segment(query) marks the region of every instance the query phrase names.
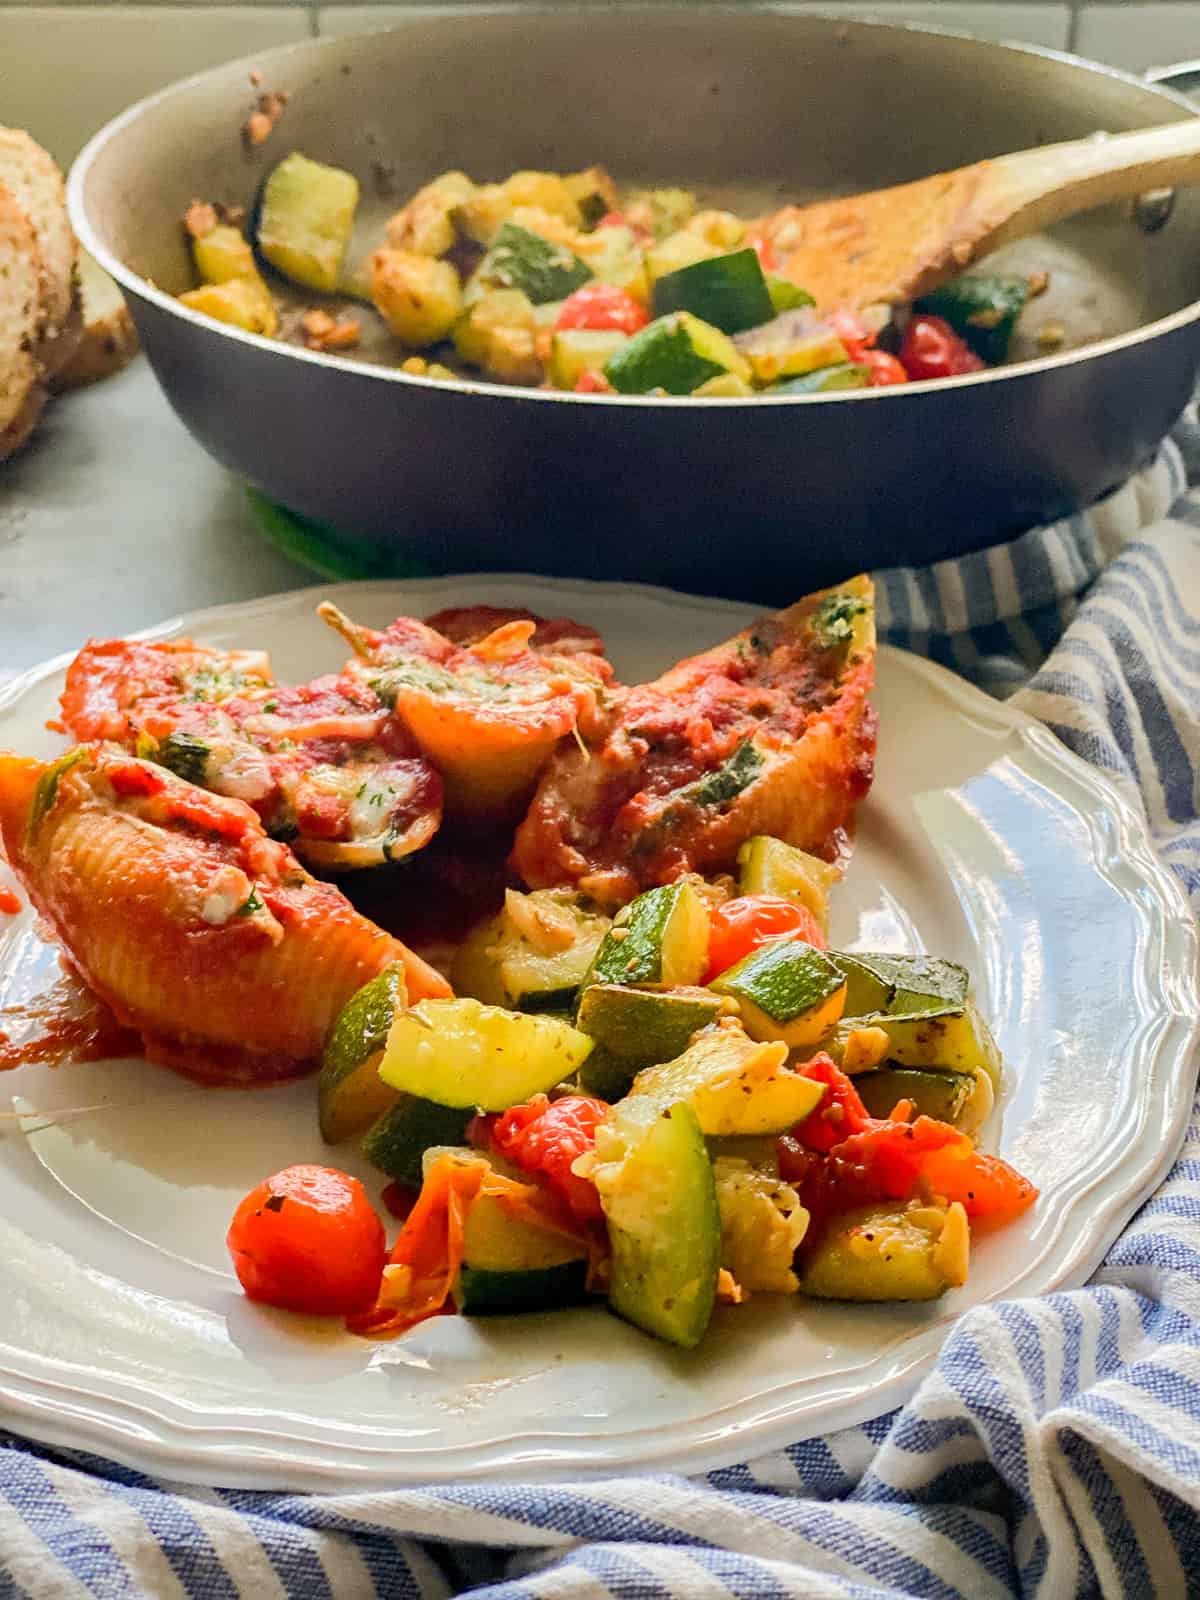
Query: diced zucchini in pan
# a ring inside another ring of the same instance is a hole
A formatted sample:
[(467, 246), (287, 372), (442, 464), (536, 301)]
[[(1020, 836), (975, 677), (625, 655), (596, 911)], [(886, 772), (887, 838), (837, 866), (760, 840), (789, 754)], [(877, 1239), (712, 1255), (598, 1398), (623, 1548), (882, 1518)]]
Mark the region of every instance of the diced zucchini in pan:
[(411, 1095), (390, 1091), (394, 1103), (380, 1115), (367, 1131), (362, 1144), (362, 1152), (367, 1160), (393, 1180), (415, 1189), (420, 1187), (423, 1174), (423, 1159), (428, 1149), (461, 1143), (474, 1112), (474, 1108), (453, 1108)]
[(554, 334), (551, 352), (549, 376), (557, 388), (573, 390), (584, 372), (601, 373), (607, 361), (627, 343), (629, 336), (617, 330), (565, 329)]
[(488, 291), (471, 304), (453, 330), (453, 341), (461, 358), (501, 381), (519, 383), (538, 383), (542, 376), (542, 364), (537, 354), (534, 309), (528, 297), (518, 289)]
[(206, 234), (193, 239), (191, 246), (194, 265), (203, 284), (219, 284), (238, 279), (261, 281), (257, 263), (251, 245), (237, 228), (227, 225), (218, 225)]
[(643, 306), (649, 306), (650, 291), (645, 256), (632, 230), (624, 226), (607, 226), (590, 234), (580, 236), (575, 251), (590, 267), (598, 280), (622, 289)]
[(690, 1349), (700, 1342), (711, 1318), (720, 1264), (721, 1227), (712, 1167), (695, 1113), (685, 1104), (664, 1108), (628, 1100), (613, 1108), (598, 1131), (593, 1175), (606, 1219), (612, 1252), (609, 1303), (616, 1312), (645, 1331), (675, 1345)]
[(435, 257), (443, 255), (454, 245), (457, 236), (451, 217), (454, 208), (466, 202), (475, 192), (476, 186), (464, 172), (453, 170), (440, 175), (424, 186), (386, 223), (386, 236), (389, 247)]
[(770, 894), (799, 901), (813, 914), (824, 932), (828, 932), (828, 906), (830, 890), (840, 879), (839, 869), (772, 836), (758, 835), (746, 840), (738, 850), (739, 890), (742, 895)]
[(630, 192), (622, 209), (641, 225), (650, 227), (659, 240), (675, 234), (696, 213), (696, 197), (690, 190), (674, 188), (638, 189)]
[(696, 888), (686, 879), (644, 892), (619, 912), (598, 950), (584, 985), (597, 983), (664, 986), (695, 985), (703, 976), (708, 960), (709, 918), (706, 904)]
[(690, 394), (707, 380), (728, 372), (748, 381), (749, 366), (726, 335), (688, 313), (680, 312), (658, 319), (639, 331), (607, 362), (603, 372), (615, 389), (622, 393), (637, 394), (660, 390), (676, 395)]
[(424, 1000), (394, 1019), (379, 1071), (384, 1081), (396, 1090), (447, 1106), (500, 1112), (574, 1075), (592, 1048), (592, 1041), (565, 1022), (549, 1016), (514, 1013), (470, 999)]
[(736, 341), (738, 350), (749, 363), (756, 381), (769, 384), (831, 366), (845, 364), (848, 359), (846, 349), (836, 334), (810, 306), (783, 313), (738, 336)]
[(694, 398), (748, 398), (754, 396), (756, 392), (751, 384), (731, 373), (723, 373), (708, 380), (692, 393)]
[(475, 281), (486, 287), (514, 289), (523, 292), (534, 305), (563, 299), (593, 276), (591, 268), (570, 250), (512, 222), (503, 222), (475, 275)]
[(586, 988), (581, 997), (575, 1026), (595, 1041), (595, 1047), (579, 1070), (580, 1084), (587, 1092), (612, 1102), (626, 1095), (639, 1071), (683, 1055), (695, 1033), (718, 1019), (723, 1002), (706, 988), (690, 987), (661, 990), (595, 982)]
[(792, 1260), (808, 1228), (809, 1217), (795, 1190), (777, 1177), (758, 1170), (745, 1160), (724, 1157), (714, 1160), (714, 1174), (721, 1225), (721, 1262), (745, 1291), (753, 1292), (795, 1293), (799, 1287)]
[(501, 183), (477, 186), (472, 194), (451, 208), (450, 222), (459, 238), (485, 247), (490, 245), (500, 228), (511, 216), (514, 206), (511, 196)]
[(683, 224), (683, 231), (697, 235), (708, 243), (724, 251), (734, 251), (741, 245), (746, 229), (746, 224), (731, 212), (710, 208), (696, 213)]
[(372, 301), (393, 334), (405, 344), (417, 348), (425, 348), (447, 338), (463, 311), (462, 289), (458, 273), (449, 262), (413, 251), (384, 248), (374, 252), (370, 264), (370, 287)]
[(960, 965), (937, 958), (890, 954), (830, 952), (830, 957), (846, 975), (848, 985), (845, 1016), (857, 1018), (881, 1012), (913, 1010), (912, 997), (921, 997), (915, 1009), (928, 1011), (935, 1002), (953, 1007), (963, 1004), (969, 992), (969, 974)]
[(726, 1023), (700, 1033), (680, 1057), (639, 1073), (629, 1096), (630, 1100), (650, 1100), (660, 1107), (683, 1102), (694, 1110), (704, 1134), (711, 1137), (752, 1136), (783, 1133), (810, 1114), (822, 1100), (824, 1086), (787, 1068), (787, 1047), (779, 1042), (768, 1043), (750, 1040), (736, 1023)]
[(378, 1070), (393, 1020), (406, 1004), (404, 965), (395, 962), (356, 992), (341, 1010), (324, 1047), (318, 1085), (318, 1120), (323, 1139), (332, 1144), (363, 1130), (396, 1100), (396, 1091), (381, 1081)]
[(863, 1207), (835, 1219), (810, 1255), (803, 1261), (800, 1276), (800, 1292), (814, 1297), (865, 1302), (931, 1300), (967, 1281), (970, 1241), (967, 1215), (958, 1201), (947, 1208), (915, 1202), (906, 1207)]
[(773, 314), (777, 315), (787, 311), (816, 304), (812, 295), (789, 279), (775, 273), (766, 273), (766, 283), (773, 310)]
[(822, 952), (798, 940), (781, 940), (759, 948), (713, 982), (713, 989), (736, 1000), (746, 1029), (752, 1038), (784, 1041), (791, 1049), (817, 1045), (834, 1027), (841, 1017), (846, 995), (846, 981), (842, 971)]
[[(974, 1003), (968, 1000), (961, 1007), (898, 1015), (873, 1016), (868, 1021), (886, 1032), (889, 1039), (888, 1056), (903, 1066), (937, 1068), (969, 1073), (979, 1067), (998, 1084), (1001, 1067), (1000, 1053), (992, 1035)], [(868, 1019), (855, 1019), (861, 1024)]]
[(1015, 324), (1029, 298), (1030, 288), (1027, 278), (1013, 275), (970, 274), (959, 277), (915, 302), (914, 310), (938, 316), (947, 321), (981, 359), (992, 366), (1005, 361)]
[(213, 318), (252, 333), (273, 337), (278, 329), (278, 317), (274, 302), (265, 284), (260, 280), (237, 278), (218, 284), (207, 284), (179, 295), (180, 303)]
[(653, 288), (653, 308), (656, 316), (685, 310), (727, 334), (735, 334), (770, 321), (774, 313), (758, 256), (753, 249), (743, 249), (698, 262), (657, 278)]
[(584, 908), (572, 891), (540, 890), (525, 894), (509, 889), (502, 912), (473, 931), (460, 947), (450, 974), (455, 993), (516, 1010), (539, 1011), (569, 1009), (610, 925), (609, 917)]
[(870, 369), (864, 365), (853, 363), (843, 363), (835, 366), (825, 367), (796, 378), (789, 379), (773, 387), (772, 393), (801, 395), (833, 392), (865, 388), (869, 386)]
[(680, 231), (648, 247), (645, 252), (645, 262), (648, 279), (651, 289), (658, 279), (697, 262), (716, 257), (724, 253), (719, 246), (714, 246), (695, 234)]
[(269, 174), (261, 190), (254, 233), (259, 254), (283, 275), (306, 287), (327, 292), (335, 291), (339, 282), (344, 255), (352, 232), (359, 195), (358, 181), (348, 172), (310, 160), (294, 151)]
[(579, 210), (581, 222), (584, 228), (593, 229), (604, 216), (617, 209), (617, 194), (613, 179), (603, 166), (594, 166), (582, 171), (565, 175), (564, 182)]
[(563, 219), (576, 229), (582, 222), (580, 209), (567, 180), (559, 174), (534, 170), (521, 170), (510, 175), (503, 185), (515, 207), (532, 207)]

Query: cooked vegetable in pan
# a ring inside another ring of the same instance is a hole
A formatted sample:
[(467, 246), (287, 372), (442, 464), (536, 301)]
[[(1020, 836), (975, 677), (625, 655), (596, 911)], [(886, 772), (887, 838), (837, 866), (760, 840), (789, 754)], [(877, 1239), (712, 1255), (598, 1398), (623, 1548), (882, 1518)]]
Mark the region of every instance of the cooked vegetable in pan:
[(319, 304), (283, 332), (321, 351), (353, 348), (369, 305), (394, 337), (402, 365), (430, 377), (453, 376), (452, 365), (500, 382), (585, 393), (717, 397), (818, 394), (960, 375), (1003, 362), (1025, 301), (1045, 285), (1014, 276), (965, 275), (910, 307), (879, 306), (860, 316), (841, 305), (816, 305), (805, 285), (783, 275), (776, 240), (782, 217), (748, 219), (707, 207), (683, 188), (620, 191), (603, 167), (569, 174), (520, 170), (501, 182), (478, 184), (462, 171), (445, 172), (420, 189), (386, 224), (384, 241), (362, 261), (349, 260), (359, 188), (352, 176), (293, 151), (263, 180), (245, 235), (212, 206), (190, 208), (187, 223), (198, 286), (179, 297), (192, 308), (251, 332), (274, 338), (283, 326), (271, 284), (357, 301), (350, 316), (332, 315)]

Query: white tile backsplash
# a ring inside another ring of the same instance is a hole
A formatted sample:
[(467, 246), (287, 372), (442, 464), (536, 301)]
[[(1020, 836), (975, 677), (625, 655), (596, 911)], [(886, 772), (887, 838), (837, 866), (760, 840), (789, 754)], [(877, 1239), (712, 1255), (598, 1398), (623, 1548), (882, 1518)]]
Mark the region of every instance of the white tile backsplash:
[(8, 125), (26, 127), (65, 165), (104, 123), (133, 102), (178, 79), (235, 57), (305, 38), (311, 30), (308, 12), (300, 6), (68, 6), (40, 7), (0, 5), (0, 118)]
[(1172, 0), (1168, 3), (1134, 3), (1086, 5), (1080, 14), (1076, 47), (1079, 53), (1109, 64), (1140, 72), (1150, 67), (1200, 58), (1200, 5), (1186, 0)]

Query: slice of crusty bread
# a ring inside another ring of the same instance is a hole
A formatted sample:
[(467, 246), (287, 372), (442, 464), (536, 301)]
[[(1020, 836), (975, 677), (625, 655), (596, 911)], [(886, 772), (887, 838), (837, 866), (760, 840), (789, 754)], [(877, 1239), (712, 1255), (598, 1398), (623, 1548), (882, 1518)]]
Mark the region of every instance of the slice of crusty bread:
[(139, 348), (136, 330), (120, 289), (108, 274), (85, 252), (80, 252), (80, 282), (82, 306), (83, 334), (72, 354), (54, 375), (52, 386), (55, 392), (80, 387), (110, 376), (128, 364)]
[(33, 227), (25, 212), (5, 186), (0, 183), (0, 461), (27, 439), (45, 398), (41, 380), (42, 371), (34, 350), (44, 321), (41, 300), (41, 257)]
[(40, 339), (51, 345), (59, 343), (70, 319), (75, 294), (78, 248), (67, 215), (63, 177), (54, 160), (23, 130), (0, 127), (0, 181), (20, 205), (31, 223), (40, 253), (41, 287), (41, 317), (38, 330)]

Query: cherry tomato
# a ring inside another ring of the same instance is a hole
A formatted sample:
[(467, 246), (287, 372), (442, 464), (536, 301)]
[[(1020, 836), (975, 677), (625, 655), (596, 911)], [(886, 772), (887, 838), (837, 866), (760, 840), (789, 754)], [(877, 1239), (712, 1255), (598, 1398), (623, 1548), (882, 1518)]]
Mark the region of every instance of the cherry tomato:
[(850, 1135), (864, 1130), (872, 1123), (851, 1078), (840, 1070), (827, 1054), (821, 1053), (803, 1065), (803, 1075), (826, 1085), (826, 1092), (822, 1100), (811, 1114), (781, 1138), (780, 1161), (785, 1159), (783, 1140), (796, 1149), (826, 1153)]
[(734, 898), (727, 901), (710, 913), (709, 963), (704, 982), (709, 982), (765, 943), (781, 938), (797, 938), (819, 948), (825, 948), (825, 938), (813, 914), (799, 902), (779, 896), (764, 894)]
[(745, 242), (756, 251), (761, 266), (764, 273), (776, 272), (778, 266), (778, 261), (773, 242), (770, 238), (763, 235), (747, 234)]
[(920, 314), (911, 320), (905, 333), (899, 355), (900, 362), (912, 380), (943, 378), (983, 370), (986, 365), (944, 319)]
[(615, 392), (612, 386), (602, 373), (589, 370), (584, 370), (580, 375), (574, 387), (574, 392), (595, 394), (606, 393), (610, 394)]
[(618, 209), (605, 214), (596, 225), (596, 229), (611, 227), (622, 227), (628, 225), (626, 215)]
[(647, 325), (650, 320), (646, 312), (630, 294), (616, 286), (593, 281), (576, 290), (563, 301), (555, 326), (559, 330), (583, 329), (590, 330), (613, 330), (632, 335)]
[(845, 348), (851, 362), (860, 362), (864, 361), (864, 353), (875, 345), (877, 335), (854, 313), (844, 310), (836, 310), (826, 315), (825, 320), (832, 328)]
[(344, 1315), (362, 1311), (375, 1301), (386, 1256), (384, 1229), (359, 1181), (336, 1170), (316, 1165), (297, 1165), (276, 1173), (249, 1193), (236, 1209), (226, 1240), (241, 1287), (249, 1298), (281, 1308), (315, 1315)]
[(859, 363), (868, 366), (870, 375), (868, 386), (872, 387), (887, 386), (909, 382), (909, 375), (897, 357), (879, 349), (868, 349), (863, 351), (854, 359)]
[(523, 1105), (509, 1109), (491, 1125), (491, 1142), (497, 1151), (529, 1174), (540, 1175), (566, 1202), (573, 1215), (582, 1222), (599, 1218), (602, 1214), (597, 1190), (590, 1180), (576, 1176), (570, 1169), (576, 1158), (594, 1149), (596, 1129), (609, 1109), (605, 1102), (586, 1096), (567, 1096), (552, 1102), (542, 1093)]

